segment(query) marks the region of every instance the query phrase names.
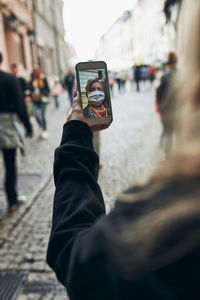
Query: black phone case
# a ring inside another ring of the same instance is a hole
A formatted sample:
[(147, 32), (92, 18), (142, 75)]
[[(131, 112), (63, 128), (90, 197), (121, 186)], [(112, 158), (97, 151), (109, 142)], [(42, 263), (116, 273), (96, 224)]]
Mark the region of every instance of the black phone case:
[[(95, 65), (97, 65), (99, 63), (103, 64), (104, 66), (106, 78), (106, 82), (108, 98), (109, 105), (110, 111), (110, 116), (111, 118), (110, 123), (112, 123), (113, 119), (113, 117), (111, 101), (110, 91), (109, 84), (108, 76), (107, 67), (106, 63), (103, 61), (89, 61), (85, 62), (81, 62), (77, 63), (75, 67), (76, 73), (76, 78), (78, 91), (80, 95), (81, 99), (81, 106), (83, 110), (82, 99), (81, 88), (80, 84), (79, 71), (83, 71), (88, 69), (89, 68), (86, 66), (90, 66), (90, 69), (92, 64), (93, 66), (92, 68), (96, 69), (100, 68), (95, 67)], [(85, 68), (81, 70), (78, 70), (79, 65), (85, 65)]]

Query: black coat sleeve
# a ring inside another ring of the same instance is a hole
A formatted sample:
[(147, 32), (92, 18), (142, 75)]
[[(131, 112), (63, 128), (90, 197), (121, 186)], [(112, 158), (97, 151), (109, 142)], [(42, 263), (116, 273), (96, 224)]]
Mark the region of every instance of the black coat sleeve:
[(91, 249), (91, 243), (95, 243), (93, 237), (93, 225), (99, 217), (105, 214), (105, 206), (101, 190), (97, 182), (98, 172), (98, 166), (99, 162), (98, 155), (94, 152), (92, 142), (92, 133), (88, 125), (80, 121), (70, 121), (64, 125), (61, 145), (55, 150), (54, 173), (54, 177), (56, 189), (55, 191), (53, 213), (53, 223), (47, 253), (47, 261), (50, 266), (55, 272), (59, 281), (60, 281), (67, 287), (68, 291), (72, 290), (74, 273), (79, 273), (76, 269), (80, 258), (84, 253), (88, 253), (87, 249)]
[(22, 90), (23, 94), (25, 94), (25, 92), (28, 88), (28, 86), (27, 82), (23, 77), (19, 77), (18, 80), (20, 84), (20, 86)]

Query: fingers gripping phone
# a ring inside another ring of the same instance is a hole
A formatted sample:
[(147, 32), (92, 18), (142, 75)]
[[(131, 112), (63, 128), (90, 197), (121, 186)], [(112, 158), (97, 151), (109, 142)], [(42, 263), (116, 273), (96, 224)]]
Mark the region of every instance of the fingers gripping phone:
[(80, 95), (82, 108), (84, 116), (90, 126), (97, 124), (106, 124), (111, 123), (113, 119), (112, 115), (112, 111), (108, 80), (107, 67), (105, 62), (101, 61), (89, 61), (87, 62), (81, 62), (76, 65), (75, 70), (76, 68), (76, 73), (77, 87)]

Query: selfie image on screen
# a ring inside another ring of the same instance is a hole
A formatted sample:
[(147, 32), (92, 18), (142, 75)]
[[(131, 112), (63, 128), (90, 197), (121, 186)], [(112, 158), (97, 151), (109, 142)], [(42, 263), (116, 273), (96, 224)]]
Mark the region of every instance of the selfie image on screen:
[(105, 75), (105, 70), (103, 69), (91, 69), (93, 70), (79, 71), (80, 85), (83, 110), (83, 111), (85, 118), (105, 118), (109, 116), (110, 114), (109, 104), (108, 99), (108, 90), (107, 83)]

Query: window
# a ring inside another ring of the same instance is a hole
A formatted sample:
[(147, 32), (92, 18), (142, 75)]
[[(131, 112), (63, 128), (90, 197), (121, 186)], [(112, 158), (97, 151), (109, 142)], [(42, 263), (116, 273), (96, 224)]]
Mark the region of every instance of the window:
[(27, 66), (26, 65), (25, 48), (24, 50), (24, 38), (22, 34), (17, 34), (16, 39), (17, 46), (18, 58), (18, 62), (22, 64), (25, 69), (26, 69)]
[(40, 68), (43, 73), (46, 73), (45, 70), (46, 72), (45, 67), (45, 61), (44, 48), (40, 47), (38, 49), (38, 59)]
[(50, 56), (49, 54), (51, 67), (51, 72), (54, 73), (56, 72), (55, 59), (55, 54), (53, 49), (49, 49), (49, 52)]
[(32, 0), (28, 0), (27, 2), (27, 6), (28, 10), (32, 11), (33, 9), (33, 4)]

